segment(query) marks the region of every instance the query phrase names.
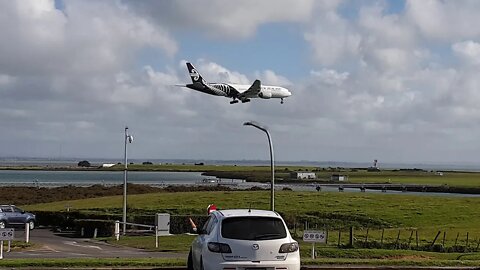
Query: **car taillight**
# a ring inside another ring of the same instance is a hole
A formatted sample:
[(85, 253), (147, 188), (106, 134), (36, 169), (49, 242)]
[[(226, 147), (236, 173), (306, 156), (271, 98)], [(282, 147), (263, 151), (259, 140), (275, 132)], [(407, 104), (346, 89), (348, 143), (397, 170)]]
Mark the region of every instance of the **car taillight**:
[(209, 251), (216, 253), (232, 253), (230, 246), (228, 244), (215, 242), (209, 242), (207, 246), (208, 246)]
[(298, 243), (296, 242), (291, 242), (293, 243), (288, 243), (282, 244), (280, 248), (279, 253), (289, 253), (296, 252), (299, 248)]

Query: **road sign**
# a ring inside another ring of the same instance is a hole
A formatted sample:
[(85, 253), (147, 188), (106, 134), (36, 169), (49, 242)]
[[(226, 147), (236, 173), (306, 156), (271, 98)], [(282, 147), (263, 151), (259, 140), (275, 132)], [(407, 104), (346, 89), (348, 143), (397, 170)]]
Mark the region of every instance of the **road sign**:
[(325, 231), (321, 231), (305, 230), (303, 236), (303, 241), (308, 242), (312, 242), (325, 243), (326, 241), (326, 233)]
[(14, 230), (13, 228), (10, 228), (6, 229), (0, 229), (0, 240), (14, 240)]

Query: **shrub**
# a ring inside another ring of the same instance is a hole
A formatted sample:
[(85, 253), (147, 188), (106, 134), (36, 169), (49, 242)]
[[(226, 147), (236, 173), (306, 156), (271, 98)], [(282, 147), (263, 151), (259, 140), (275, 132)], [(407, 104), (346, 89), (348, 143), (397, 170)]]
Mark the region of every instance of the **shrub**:
[(77, 166), (80, 167), (90, 167), (91, 165), (89, 161), (85, 160), (78, 162)]

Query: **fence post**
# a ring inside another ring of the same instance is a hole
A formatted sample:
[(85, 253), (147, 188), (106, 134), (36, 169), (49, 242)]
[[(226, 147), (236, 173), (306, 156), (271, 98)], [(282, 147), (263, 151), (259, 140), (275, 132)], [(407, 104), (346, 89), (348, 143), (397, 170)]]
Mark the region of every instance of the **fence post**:
[(419, 244), (418, 229), (417, 231), (416, 229), (416, 247), (418, 250)]
[(0, 259), (3, 259), (3, 248), (4, 250), (3, 243), (4, 243), (2, 239), (0, 242)]
[(443, 236), (442, 244), (442, 248), (445, 249), (445, 245), (446, 235), (446, 231), (444, 231)]
[(395, 249), (399, 248), (397, 247), (399, 244), (401, 230), (399, 230), (397, 236), (395, 244)]
[(118, 221), (115, 221), (115, 229), (114, 234), (117, 242), (118, 240), (119, 242), (120, 232), (120, 221), (116, 220)]
[(325, 245), (329, 244), (328, 243), (328, 239), (329, 233), (328, 227), (326, 230), (326, 234)]
[(408, 242), (408, 247), (410, 250), (411, 242), (411, 241), (413, 237), (413, 231), (412, 229)]
[(294, 235), (296, 238), (297, 234), (296, 217), (294, 219)]
[(466, 237), (466, 246), (465, 251), (468, 251), (469, 245), (469, 232), (467, 232)]
[(384, 233), (385, 229), (383, 228), (382, 228), (381, 243), (381, 247), (383, 247)]
[(457, 244), (459, 236), (459, 234), (457, 231), (457, 235), (455, 241), (455, 251), (457, 248)]
[(159, 244), (158, 237), (159, 237), (158, 232), (158, 226), (155, 226), (155, 246), (157, 249)]
[(478, 251), (480, 244), (480, 240), (478, 237), (477, 239), (477, 246), (475, 250), (476, 251)]
[(28, 243), (29, 243), (30, 234), (30, 230), (29, 223), (25, 223), (25, 242)]
[(338, 242), (337, 246), (340, 247), (341, 241), (341, 228), (339, 229), (338, 238)]
[(441, 232), (442, 231), (438, 231), (438, 232), (433, 241), (430, 247), (432, 250), (437, 239)]
[(95, 228), (93, 233), (93, 237), (94, 239), (97, 238), (97, 234), (98, 230), (99, 229)]
[(353, 247), (354, 237), (354, 230), (352, 225), (350, 228), (349, 242), (349, 246), (352, 247)]
[(311, 258), (314, 259), (315, 259), (315, 242), (312, 242), (312, 253)]
[(369, 229), (367, 226), (366, 236), (365, 237), (364, 247), (367, 247), (368, 243)]

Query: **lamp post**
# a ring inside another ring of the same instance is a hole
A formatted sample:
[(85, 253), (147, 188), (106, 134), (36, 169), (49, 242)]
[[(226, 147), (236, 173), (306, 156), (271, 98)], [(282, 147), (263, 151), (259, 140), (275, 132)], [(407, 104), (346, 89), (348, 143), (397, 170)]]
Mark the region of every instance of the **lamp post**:
[(270, 202), (271, 210), (274, 211), (274, 185), (275, 181), (274, 176), (274, 158), (273, 145), (271, 137), (269, 132), (267, 128), (258, 123), (253, 121), (248, 121), (250, 122), (246, 122), (242, 125), (248, 126), (252, 126), (261, 130), (265, 132), (267, 135), (268, 140), (269, 144), (270, 154), (271, 174), (271, 200)]
[(124, 169), (123, 198), (123, 235), (127, 234), (126, 233), (127, 212), (127, 172), (128, 168), (127, 155), (127, 145), (128, 143), (132, 143), (133, 140), (133, 136), (128, 134), (128, 126), (126, 126), (125, 129), (124, 144), (125, 142), (124, 155)]

